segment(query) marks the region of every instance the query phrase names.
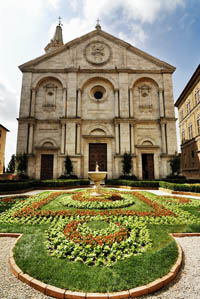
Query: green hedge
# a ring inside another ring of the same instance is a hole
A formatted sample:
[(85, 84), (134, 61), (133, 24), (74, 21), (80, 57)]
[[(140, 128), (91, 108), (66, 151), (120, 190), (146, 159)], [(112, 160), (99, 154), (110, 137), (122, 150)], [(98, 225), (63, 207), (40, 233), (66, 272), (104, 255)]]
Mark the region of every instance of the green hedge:
[(89, 185), (89, 180), (85, 179), (71, 180), (62, 180), (58, 179), (60, 180), (44, 180), (40, 181), (41, 180), (22, 181), (24, 182), (20, 181), (21, 182), (12, 181), (0, 184), (0, 192), (8, 192), (15, 191), (24, 190), (32, 188), (53, 187), (63, 187), (74, 186)]
[(88, 179), (68, 179), (66, 180), (58, 179), (56, 180), (44, 180), (40, 181), (40, 187), (63, 187), (76, 186), (89, 185), (90, 183)]
[(37, 181), (28, 181), (20, 182), (10, 181), (12, 182), (1, 183), (0, 186), (0, 192), (15, 191), (21, 190), (25, 190), (31, 188), (33, 188), (37, 187)]
[[(65, 180), (57, 179), (55, 180), (45, 180), (39, 181), (41, 180), (19, 181), (7, 181), (3, 183), (0, 183), (0, 192), (9, 192), (29, 189), (32, 188), (38, 188), (63, 187), (86, 186), (90, 184), (89, 179), (71, 179)], [(109, 185), (137, 187), (160, 187), (176, 191), (180, 191), (200, 193), (200, 185), (190, 184), (181, 184), (173, 183), (162, 181), (137, 181), (127, 180), (111, 179), (106, 181), (106, 184)]]
[(159, 187), (159, 181), (139, 181), (125, 180), (113, 179), (109, 179), (111, 180), (107, 180), (106, 183), (108, 185), (118, 185), (123, 186), (140, 187)]
[(159, 185), (163, 188), (172, 190), (176, 191), (180, 191), (191, 192), (200, 193), (200, 185), (190, 184), (177, 184), (166, 182), (160, 181)]

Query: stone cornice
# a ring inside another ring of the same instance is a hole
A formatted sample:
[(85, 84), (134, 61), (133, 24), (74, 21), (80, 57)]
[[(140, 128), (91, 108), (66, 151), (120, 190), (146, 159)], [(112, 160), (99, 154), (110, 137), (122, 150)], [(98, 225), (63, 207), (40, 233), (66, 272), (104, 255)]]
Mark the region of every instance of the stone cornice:
[(192, 90), (194, 89), (196, 85), (200, 80), (200, 63), (190, 79), (180, 95), (175, 104), (176, 107), (178, 107), (182, 104), (181, 103), (185, 101), (187, 97), (191, 94)]
[(110, 138), (114, 138), (114, 136), (112, 135), (82, 135), (83, 138), (88, 139), (99, 139)]
[(153, 150), (159, 150), (160, 148), (160, 146), (148, 145), (135, 145), (136, 148), (141, 149), (153, 149), (151, 150), (155, 149)]
[(25, 67), (23, 70), (24, 73), (28, 72), (29, 73), (56, 73), (54, 74), (61, 73), (106, 73), (120, 73), (139, 74), (158, 74), (169, 73), (173, 73), (173, 71), (168, 69), (163, 69), (159, 70), (155, 69), (154, 70), (144, 69), (134, 69), (126, 68), (120, 69), (122, 68), (101, 69), (97, 68), (99, 69), (93, 68), (94, 69), (85, 68), (87, 69), (75, 68), (53, 69), (47, 69), (49, 68), (41, 69), (36, 69), (32, 67)]

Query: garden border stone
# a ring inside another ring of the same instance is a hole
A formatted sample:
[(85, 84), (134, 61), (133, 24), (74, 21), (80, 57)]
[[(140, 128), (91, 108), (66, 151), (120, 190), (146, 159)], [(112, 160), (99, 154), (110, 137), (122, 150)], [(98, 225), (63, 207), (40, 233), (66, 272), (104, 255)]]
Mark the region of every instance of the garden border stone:
[[(11, 269), (12, 273), (20, 280), (25, 283), (37, 290), (43, 293), (57, 298), (76, 299), (109, 299), (133, 298), (134, 297), (140, 296), (154, 292), (171, 282), (176, 276), (181, 267), (182, 261), (183, 256), (181, 247), (175, 239), (178, 249), (178, 257), (176, 262), (171, 268), (169, 273), (161, 278), (159, 278), (149, 284), (138, 287), (128, 290), (119, 292), (111, 293), (90, 293), (74, 292), (67, 290), (58, 288), (51, 285), (47, 285), (44, 283), (24, 273), (16, 264), (13, 255), (13, 250), (16, 244), (23, 234), (4, 233), (0, 233), (0, 237), (12, 237), (17, 238), (10, 252), (9, 258), (9, 262)], [(200, 233), (191, 234), (185, 233), (173, 233), (171, 237), (200, 236)]]

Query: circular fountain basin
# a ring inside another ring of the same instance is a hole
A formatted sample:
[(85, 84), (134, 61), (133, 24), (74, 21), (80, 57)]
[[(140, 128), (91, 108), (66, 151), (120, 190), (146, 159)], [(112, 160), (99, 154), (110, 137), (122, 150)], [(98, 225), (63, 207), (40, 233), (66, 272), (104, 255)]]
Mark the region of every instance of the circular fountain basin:
[(95, 171), (97, 172), (88, 172), (88, 175), (90, 179), (94, 182), (94, 190), (95, 192), (90, 195), (94, 196), (100, 196), (102, 195), (100, 191), (101, 188), (100, 183), (106, 176), (107, 172)]
[(103, 180), (106, 176), (107, 172), (103, 172), (99, 171), (100, 172), (88, 172), (88, 175), (92, 181), (99, 181)]

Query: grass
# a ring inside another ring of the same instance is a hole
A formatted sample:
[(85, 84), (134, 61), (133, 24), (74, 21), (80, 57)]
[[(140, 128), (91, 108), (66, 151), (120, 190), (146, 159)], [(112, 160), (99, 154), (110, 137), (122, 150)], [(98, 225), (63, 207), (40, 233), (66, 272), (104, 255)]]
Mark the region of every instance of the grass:
[(200, 207), (183, 207), (181, 208), (185, 211), (187, 211), (191, 214), (199, 218), (200, 218)]
[(109, 225), (106, 221), (102, 221), (98, 220), (100, 221), (91, 221), (87, 223), (88, 227), (93, 230), (97, 230), (106, 229)]
[[(64, 206), (64, 202), (67, 200), (67, 196), (70, 196), (70, 193), (66, 193), (66, 196), (58, 198), (54, 200), (43, 206), (41, 210), (44, 211), (50, 210), (54, 211), (65, 210), (69, 210), (74, 211), (77, 209), (73, 208), (69, 208)], [(127, 208), (123, 208), (123, 210), (127, 210), (142, 211), (153, 211), (153, 208), (151, 207), (147, 204), (138, 199), (136, 196), (133, 195), (130, 197), (134, 198), (135, 202), (135, 204), (130, 206)], [(93, 211), (99, 211), (97, 210), (93, 209), (95, 210)], [(128, 197), (126, 194), (126, 198)]]
[(62, 288), (66, 288), (72, 290), (77, 290), (86, 292), (113, 292), (132, 288), (149, 282), (168, 273), (170, 268), (177, 258), (177, 248), (175, 243), (168, 234), (157, 226), (151, 228), (151, 233), (153, 240), (153, 248), (141, 256), (135, 256), (126, 259), (115, 264), (111, 267), (98, 267), (96, 266), (90, 267), (78, 262), (73, 262), (49, 256), (46, 251), (44, 243), (45, 241), (43, 229), (37, 228), (36, 233), (32, 234), (31, 233), (24, 235), (15, 248), (15, 256), (17, 263), (21, 269), (30, 275), (47, 283)]
[[(16, 232), (24, 234), (15, 247), (14, 253), (17, 265), (26, 273), (48, 284), (74, 291), (93, 292), (112, 292), (125, 290), (146, 284), (168, 273), (170, 269), (177, 259), (178, 253), (176, 244), (169, 233), (176, 232), (200, 232), (200, 224), (196, 223), (190, 224), (149, 224), (148, 227), (152, 244), (151, 248), (141, 255), (136, 255), (117, 262), (110, 267), (102, 266), (89, 266), (80, 262), (72, 262), (66, 259), (60, 259), (49, 255), (46, 249), (45, 229), (46, 231), (50, 224), (31, 225), (27, 224), (12, 224), (0, 223), (0, 232)], [(121, 210), (147, 211), (151, 211), (154, 209), (134, 196), (135, 204), (128, 208)], [(51, 210), (56, 211), (66, 209), (60, 202), (60, 199), (55, 199), (42, 207), (42, 210)], [(99, 230), (107, 227), (107, 222), (99, 220), (88, 222), (88, 226), (93, 230)], [(200, 207), (187, 206), (183, 207), (179, 208), (199, 218)], [(156, 199), (156, 196), (144, 191), (144, 195), (152, 199)]]

